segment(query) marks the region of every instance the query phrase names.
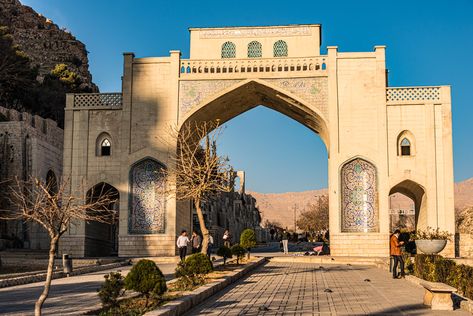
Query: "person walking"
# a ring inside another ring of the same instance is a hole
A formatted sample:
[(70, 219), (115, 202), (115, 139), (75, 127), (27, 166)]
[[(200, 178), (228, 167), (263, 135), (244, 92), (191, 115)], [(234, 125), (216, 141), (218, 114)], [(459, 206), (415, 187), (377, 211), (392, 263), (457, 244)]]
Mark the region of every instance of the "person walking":
[(201, 239), (200, 235), (198, 235), (196, 231), (193, 231), (192, 236), (191, 242), (192, 244), (192, 254), (197, 253), (200, 251), (201, 243)]
[(230, 248), (231, 246), (231, 237), (230, 233), (228, 229), (226, 229), (222, 238), (223, 238), (223, 242), (224, 246)]
[(288, 244), (289, 234), (285, 229), (282, 234), (282, 242), (284, 254), (288, 254)]
[[(401, 251), (401, 247), (404, 243), (403, 241), (399, 241), (400, 231), (399, 229), (396, 229), (392, 235), (390, 239), (390, 254), (393, 258), (394, 260), (393, 271), (392, 269), (393, 275), (393, 279), (402, 278), (406, 277), (405, 276), (404, 267), (404, 261), (402, 257)], [(399, 263), (400, 265), (400, 277), (397, 272), (397, 267)]]
[(209, 232), (209, 238), (207, 250), (207, 255), (210, 259), (211, 253), (211, 248), (213, 247), (214, 241), (213, 237)]
[(178, 238), (176, 243), (179, 250), (179, 254), (181, 261), (184, 261), (187, 253), (187, 247), (190, 242), (189, 238), (188, 237), (187, 232), (186, 230), (182, 230), (181, 234)]

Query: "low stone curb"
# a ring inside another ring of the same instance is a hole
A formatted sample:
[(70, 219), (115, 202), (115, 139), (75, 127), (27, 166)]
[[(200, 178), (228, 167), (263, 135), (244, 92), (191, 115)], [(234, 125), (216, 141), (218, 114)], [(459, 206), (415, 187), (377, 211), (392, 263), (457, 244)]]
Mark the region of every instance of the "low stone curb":
[[(22, 276), (0, 280), (0, 288), (10, 287), (13, 286), (44, 281), (46, 280), (46, 272), (42, 273), (31, 275)], [(129, 261), (124, 261), (102, 265), (97, 265), (78, 268), (73, 271), (69, 276), (73, 276), (116, 268), (127, 265), (129, 265)], [(55, 279), (67, 277), (67, 274), (61, 271), (53, 272), (53, 279)]]
[[(452, 293), (456, 296), (461, 300), (460, 303), (460, 309), (464, 310), (472, 314), (473, 314), (473, 301), (467, 298), (462, 296), (457, 293)], [(406, 275), (405, 279), (414, 284), (421, 286), (420, 282), (424, 281), (424, 280), (412, 275)]]
[(234, 274), (226, 277), (225, 279), (216, 281), (202, 286), (192, 291), (186, 292), (183, 296), (171, 301), (163, 306), (145, 314), (145, 316), (174, 316), (181, 315), (188, 311), (192, 308), (201, 303), (210, 297), (238, 280), (267, 261), (267, 258), (260, 258), (258, 261), (251, 263), (247, 266)]

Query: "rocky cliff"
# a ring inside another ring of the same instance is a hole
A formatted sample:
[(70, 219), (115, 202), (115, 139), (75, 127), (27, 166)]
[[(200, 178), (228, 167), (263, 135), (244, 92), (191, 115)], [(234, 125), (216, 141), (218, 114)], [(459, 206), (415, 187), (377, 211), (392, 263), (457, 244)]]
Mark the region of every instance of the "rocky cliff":
[(39, 66), (39, 78), (40, 82), (57, 64), (66, 64), (70, 70), (74, 71), (80, 76), (82, 83), (81, 90), (99, 91), (97, 87), (92, 81), (92, 76), (88, 69), (88, 59), (85, 45), (64, 29), (61, 29), (49, 19), (46, 18), (36, 12), (30, 7), (23, 5), (17, 0), (0, 0), (0, 25), (7, 26), (13, 37), (14, 42), (28, 55), (33, 65)]

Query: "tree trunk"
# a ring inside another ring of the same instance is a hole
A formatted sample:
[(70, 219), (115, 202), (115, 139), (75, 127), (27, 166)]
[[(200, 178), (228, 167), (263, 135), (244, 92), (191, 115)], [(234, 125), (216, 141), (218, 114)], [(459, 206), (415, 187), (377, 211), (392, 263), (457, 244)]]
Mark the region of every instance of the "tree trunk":
[(47, 275), (43, 291), (38, 299), (35, 304), (35, 316), (41, 316), (42, 307), (44, 303), (48, 296), (51, 284), (53, 273), (53, 268), (55, 257), (59, 236), (55, 236), (50, 240), (49, 258), (47, 270)]
[(195, 198), (194, 203), (199, 221), (200, 226), (203, 237), (202, 244), (202, 248), (201, 253), (205, 254), (206, 256), (208, 247), (209, 239), (209, 232), (205, 225), (204, 217), (202, 211), (201, 206), (200, 199), (196, 199)]

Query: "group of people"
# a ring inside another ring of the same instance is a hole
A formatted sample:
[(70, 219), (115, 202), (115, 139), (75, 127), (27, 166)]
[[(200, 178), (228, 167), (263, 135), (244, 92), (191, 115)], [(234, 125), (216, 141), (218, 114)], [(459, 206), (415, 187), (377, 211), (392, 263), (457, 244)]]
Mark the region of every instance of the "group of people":
[[(186, 230), (183, 230), (178, 238), (176, 243), (179, 250), (179, 255), (181, 260), (184, 260), (187, 254), (188, 250), (188, 246), (191, 245), (192, 249), (192, 254), (196, 253), (201, 252), (202, 248), (202, 237), (194, 230), (190, 239)], [(229, 247), (231, 246), (231, 236), (228, 228), (224, 233), (222, 237), (224, 246)], [(210, 233), (209, 238), (207, 250), (207, 254), (210, 258), (211, 249), (214, 244), (214, 240), (213, 237)]]

